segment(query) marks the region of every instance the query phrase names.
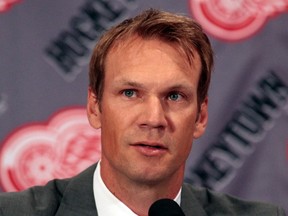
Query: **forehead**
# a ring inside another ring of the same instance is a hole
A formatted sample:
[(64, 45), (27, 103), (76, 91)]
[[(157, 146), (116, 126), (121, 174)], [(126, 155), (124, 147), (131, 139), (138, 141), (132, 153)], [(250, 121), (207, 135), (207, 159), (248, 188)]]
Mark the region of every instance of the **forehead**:
[(123, 40), (119, 41), (113, 45), (113, 47), (109, 51), (105, 63), (105, 74), (108, 73), (117, 73), (128, 70), (133, 71), (133, 69), (138, 70), (134, 73), (141, 71), (148, 74), (150, 71), (148, 70), (154, 70), (153, 78), (158, 75), (160, 76), (164, 72), (168, 75), (175, 75), (180, 72), (180, 73), (184, 73), (187, 77), (193, 77), (193, 80), (198, 80), (201, 68), (201, 62), (199, 56), (196, 51), (191, 58), (193, 61), (191, 62), (184, 51), (180, 47), (173, 43), (168, 43), (164, 41), (157, 39), (144, 39), (136, 36)]
[(200, 58), (200, 57), (197, 51), (192, 45), (188, 48), (184, 45), (180, 45), (180, 43), (178, 43), (170, 41), (165, 40), (165, 38), (161, 38), (156, 36), (154, 38), (153, 36), (146, 38), (136, 35), (130, 35), (124, 38), (122, 37), (117, 40), (113, 43), (109, 49), (108, 53), (107, 57), (108, 56), (112, 53), (116, 52), (120, 52), (127, 53), (127, 52), (130, 48), (133, 50), (138, 50), (142, 47), (148, 43), (152, 41), (164, 44), (171, 47), (174, 51), (178, 53), (177, 55), (180, 55), (182, 60), (181, 64), (188, 64), (193, 67), (195, 59)]

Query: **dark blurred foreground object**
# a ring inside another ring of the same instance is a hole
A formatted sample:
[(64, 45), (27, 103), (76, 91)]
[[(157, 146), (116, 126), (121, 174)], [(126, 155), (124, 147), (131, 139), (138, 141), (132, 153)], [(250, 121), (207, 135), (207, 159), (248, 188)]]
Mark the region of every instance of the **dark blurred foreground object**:
[(169, 199), (160, 199), (153, 203), (150, 208), (148, 214), (148, 216), (185, 216), (184, 212), (182, 210), (178, 204), (173, 200)]

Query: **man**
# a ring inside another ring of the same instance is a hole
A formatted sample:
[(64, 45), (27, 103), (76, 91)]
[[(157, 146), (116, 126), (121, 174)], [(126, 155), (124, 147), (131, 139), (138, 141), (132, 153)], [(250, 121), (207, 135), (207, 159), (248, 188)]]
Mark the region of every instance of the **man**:
[(96, 46), (90, 62), (90, 80), (88, 96), (87, 112), (90, 124), (96, 129), (101, 129), (102, 154), (100, 162), (73, 178), (64, 180), (54, 180), (42, 187), (35, 187), (19, 193), (8, 193), (0, 196), (0, 215), (55, 215), (59, 216), (94, 215), (104, 216), (111, 215), (148, 215), (149, 208), (156, 201), (163, 198), (168, 198), (176, 201), (182, 208), (185, 214), (201, 216), (208, 215), (285, 215), (282, 210), (271, 205), (243, 201), (229, 196), (215, 193), (205, 189), (198, 189), (183, 183), (185, 163), (191, 149), (193, 140), (198, 138), (205, 132), (208, 116), (207, 109), (208, 101), (207, 94), (213, 63), (213, 55), (210, 43), (200, 26), (191, 19), (186, 17), (150, 9), (131, 19), (126, 20), (108, 31), (100, 40)]

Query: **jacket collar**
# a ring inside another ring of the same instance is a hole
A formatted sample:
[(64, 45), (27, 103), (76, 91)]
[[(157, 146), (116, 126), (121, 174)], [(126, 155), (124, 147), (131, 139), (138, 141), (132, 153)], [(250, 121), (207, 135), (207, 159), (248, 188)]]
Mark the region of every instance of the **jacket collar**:
[[(55, 216), (80, 216), (98, 216), (93, 191), (93, 177), (97, 164), (94, 164), (84, 171), (75, 177), (71, 179), (63, 193), (62, 201)], [(181, 196), (181, 207), (186, 215), (191, 215), (191, 214), (199, 216), (207, 216), (203, 208), (197, 199), (191, 187), (186, 184), (183, 184)]]
[(75, 177), (71, 178), (71, 179), (64, 192), (63, 193), (63, 197), (61, 203), (55, 216), (80, 216), (78, 215), (85, 216), (98, 216), (96, 208), (94, 196), (93, 191), (93, 175), (97, 164), (94, 164), (84, 171)]
[(195, 194), (191, 188), (191, 185), (187, 185), (185, 182), (182, 186), (181, 200), (181, 204), (180, 205), (184, 213), (188, 216), (188, 215), (207, 216), (203, 207), (198, 200)]

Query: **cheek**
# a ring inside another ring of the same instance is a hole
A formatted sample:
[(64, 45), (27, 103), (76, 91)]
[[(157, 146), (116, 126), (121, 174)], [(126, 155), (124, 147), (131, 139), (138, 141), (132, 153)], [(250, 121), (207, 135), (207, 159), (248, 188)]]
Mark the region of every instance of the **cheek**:
[[(190, 151), (192, 144), (193, 140), (193, 136), (196, 126), (195, 128), (196, 115), (187, 115), (183, 114), (182, 116), (178, 116), (178, 118), (179, 119), (175, 120), (175, 134), (174, 138), (176, 143), (181, 146), (181, 149), (178, 151)], [(183, 116), (186, 116), (186, 118), (183, 118)]]
[(123, 118), (123, 113), (120, 112), (122, 111), (118, 108), (117, 104), (105, 103), (107, 104), (103, 105), (102, 114), (101, 124), (103, 129), (104, 128), (108, 131), (113, 132), (111, 131), (116, 130), (117, 132), (117, 127), (120, 127), (122, 122), (123, 122), (124, 116)]
[(194, 131), (196, 126), (197, 114), (195, 110), (195, 112), (191, 112), (191, 111), (189, 112), (182, 112), (176, 116), (174, 118), (175, 129), (179, 131), (178, 132), (183, 134), (183, 136), (189, 135), (188, 130), (192, 135)]
[(193, 133), (191, 133), (193, 132), (189, 133), (188, 134), (186, 129), (186, 133), (179, 134), (179, 136), (178, 140), (176, 140), (177, 147), (179, 152), (182, 152), (182, 154), (188, 153), (188, 155), (190, 151), (192, 146), (193, 140)]
[(119, 146), (123, 145), (124, 139), (124, 137), (127, 132), (129, 118), (126, 116), (128, 115), (121, 112), (115, 107), (115, 109), (109, 109), (103, 110), (101, 122), (102, 140), (105, 141), (104, 145), (109, 145), (110, 152), (111, 151), (116, 151), (116, 148), (119, 148)]

